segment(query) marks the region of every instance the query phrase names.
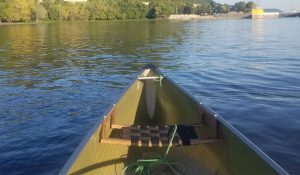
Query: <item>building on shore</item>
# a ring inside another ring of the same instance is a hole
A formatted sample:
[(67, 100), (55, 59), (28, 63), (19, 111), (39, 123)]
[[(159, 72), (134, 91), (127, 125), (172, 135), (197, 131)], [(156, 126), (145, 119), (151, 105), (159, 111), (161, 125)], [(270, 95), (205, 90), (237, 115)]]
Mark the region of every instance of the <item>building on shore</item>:
[(251, 18), (254, 19), (258, 19), (263, 18), (264, 10), (265, 9), (260, 8), (256, 7), (258, 8), (253, 8), (251, 12)]
[(252, 9), (251, 14), (251, 18), (254, 19), (272, 18), (278, 18), (280, 14), (280, 12), (279, 11), (266, 9), (266, 10), (261, 8), (257, 8), (259, 7)]

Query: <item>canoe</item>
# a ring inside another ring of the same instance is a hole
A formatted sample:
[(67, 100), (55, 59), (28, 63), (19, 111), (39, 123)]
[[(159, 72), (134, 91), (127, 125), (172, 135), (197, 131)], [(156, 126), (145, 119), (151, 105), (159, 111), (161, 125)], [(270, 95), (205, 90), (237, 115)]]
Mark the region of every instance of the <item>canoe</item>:
[(165, 75), (153, 65), (147, 65), (141, 71), (136, 78), (127, 88), (121, 96), (98, 121), (72, 155), (59, 174), (103, 174), (107, 175), (112, 174), (197, 174), (241, 175), (245, 174), (254, 175), (289, 174), (231, 125), (209, 108), (193, 97), (185, 90)]

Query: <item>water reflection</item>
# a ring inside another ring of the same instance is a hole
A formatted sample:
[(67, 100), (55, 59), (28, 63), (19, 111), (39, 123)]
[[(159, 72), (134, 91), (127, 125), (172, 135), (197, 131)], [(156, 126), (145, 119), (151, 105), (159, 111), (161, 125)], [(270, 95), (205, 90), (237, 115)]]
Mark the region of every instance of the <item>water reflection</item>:
[[(39, 79), (44, 80), (43, 77), (50, 78), (48, 70), (59, 69), (71, 73), (78, 71), (83, 74), (90, 70), (94, 70), (103, 75), (114, 73), (126, 74), (135, 72), (150, 59), (159, 65), (161, 60), (161, 54), (173, 52), (175, 44), (180, 44), (181, 40), (177, 33), (181, 33), (183, 29), (181, 25), (171, 25), (166, 21), (140, 21), (136, 22), (130, 21), (112, 21), (104, 22), (100, 21), (87, 23), (83, 22), (71, 23), (54, 23), (34, 25), (10, 26), (3, 26), (0, 44), (4, 47), (0, 55), (2, 61), (1, 70), (14, 70), (13, 74), (11, 75), (23, 79), (10, 80), (8, 83), (12, 86), (22, 85), (29, 88), (39, 83)], [(114, 72), (116, 66), (120, 70)]]
[(264, 19), (255, 19), (251, 20), (251, 38), (256, 42), (264, 42)]

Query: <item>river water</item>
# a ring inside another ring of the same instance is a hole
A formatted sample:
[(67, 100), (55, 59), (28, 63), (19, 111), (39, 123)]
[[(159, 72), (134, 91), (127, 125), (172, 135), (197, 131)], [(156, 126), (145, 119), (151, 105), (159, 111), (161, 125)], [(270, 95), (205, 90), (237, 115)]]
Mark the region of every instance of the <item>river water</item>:
[(147, 63), (154, 64), (198, 99), (204, 102), (250, 139), (254, 143), (291, 174), (298, 174), (300, 170), (300, 29), (300, 18), (286, 18), (284, 19), (248, 20), (170, 21), (166, 20), (148, 21), (109, 21), (14, 25), (0, 26), (0, 174), (57, 174), (74, 150), (97, 119), (120, 94), (124, 88), (135, 76), (137, 71)]

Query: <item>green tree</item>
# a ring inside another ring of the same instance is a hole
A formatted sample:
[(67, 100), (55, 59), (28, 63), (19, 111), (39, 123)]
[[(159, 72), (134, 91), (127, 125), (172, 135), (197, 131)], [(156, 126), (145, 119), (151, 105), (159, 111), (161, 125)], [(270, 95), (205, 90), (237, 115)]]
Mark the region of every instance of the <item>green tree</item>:
[(252, 1), (248, 1), (250, 2), (247, 2), (246, 6), (246, 10), (247, 12), (252, 11), (250, 10), (257, 7), (257, 5)]
[(62, 20), (70, 20), (69, 15), (70, 15), (68, 10), (68, 6), (62, 3), (59, 3), (58, 6), (59, 18), (57, 19)]
[(0, 1), (0, 22), (1, 24), (3, 17), (4, 19), (4, 13), (3, 12), (5, 7), (5, 3), (2, 1)]
[(155, 12), (155, 14), (148, 15), (150, 14), (148, 13), (147, 17), (148, 16), (155, 16), (155, 18), (164, 18), (169, 16), (174, 13), (175, 6), (171, 0), (153, 0), (150, 4), (149, 12), (151, 11), (152, 13)]
[(229, 6), (225, 4), (217, 4), (214, 10), (215, 13), (228, 13), (229, 9)]
[(79, 10), (80, 8), (79, 15), (79, 20), (89, 20), (90, 18), (90, 12), (88, 6), (88, 4), (82, 3), (83, 4), (79, 4)]
[(209, 3), (208, 3), (204, 2), (206, 3), (201, 3), (200, 6), (197, 6), (195, 12), (196, 14), (201, 15), (207, 14), (210, 13), (211, 8)]
[(137, 0), (120, 0), (118, 4), (121, 16), (118, 15), (117, 19), (141, 19), (146, 17), (148, 9), (142, 2), (143, 1)]
[(191, 14), (192, 12), (192, 8), (189, 6), (185, 6), (183, 10), (183, 14)]
[(48, 13), (49, 19), (54, 20), (59, 20), (60, 18), (60, 8), (58, 4), (50, 4), (48, 8)]
[(100, 20), (115, 19), (117, 18), (118, 12), (119, 10), (116, 4), (117, 3), (116, 1), (102, 0), (93, 0), (92, 2), (91, 0), (88, 8), (90, 12), (90, 18), (96, 20)]
[(242, 1), (235, 3), (235, 5), (234, 6), (236, 11), (239, 12), (245, 12), (246, 10), (246, 3), (243, 1)]
[(42, 4), (46, 9), (47, 10), (50, 8), (51, 4), (52, 4), (56, 2), (53, 0), (44, 0), (41, 2), (41, 6)]
[(217, 4), (217, 3), (213, 1), (209, 3), (210, 7), (209, 6), (210, 11), (210, 15), (213, 11), (213, 13), (218, 13), (216, 12)]
[(40, 4), (39, 3), (36, 7), (35, 14), (35, 18), (38, 22), (40, 20), (44, 20), (48, 19), (48, 12), (44, 6)]
[(228, 4), (224, 4), (223, 7), (225, 11), (224, 12), (224, 13), (228, 13), (230, 10), (230, 6)]
[(84, 4), (80, 3), (66, 3), (65, 2), (64, 7), (66, 11), (66, 14), (64, 18), (68, 20), (74, 21), (75, 20), (88, 20), (89, 18), (89, 13), (87, 9), (85, 8)]
[(1, 6), (2, 6), (1, 18), (5, 21), (11, 22), (16, 21), (26, 21), (24, 22), (30, 21), (33, 15), (35, 8), (35, 1), (33, 0), (10, 0), (8, 1), (2, 1)]
[(150, 8), (147, 15), (145, 16), (150, 19), (155, 19), (156, 17), (156, 10), (153, 6), (152, 8)]

